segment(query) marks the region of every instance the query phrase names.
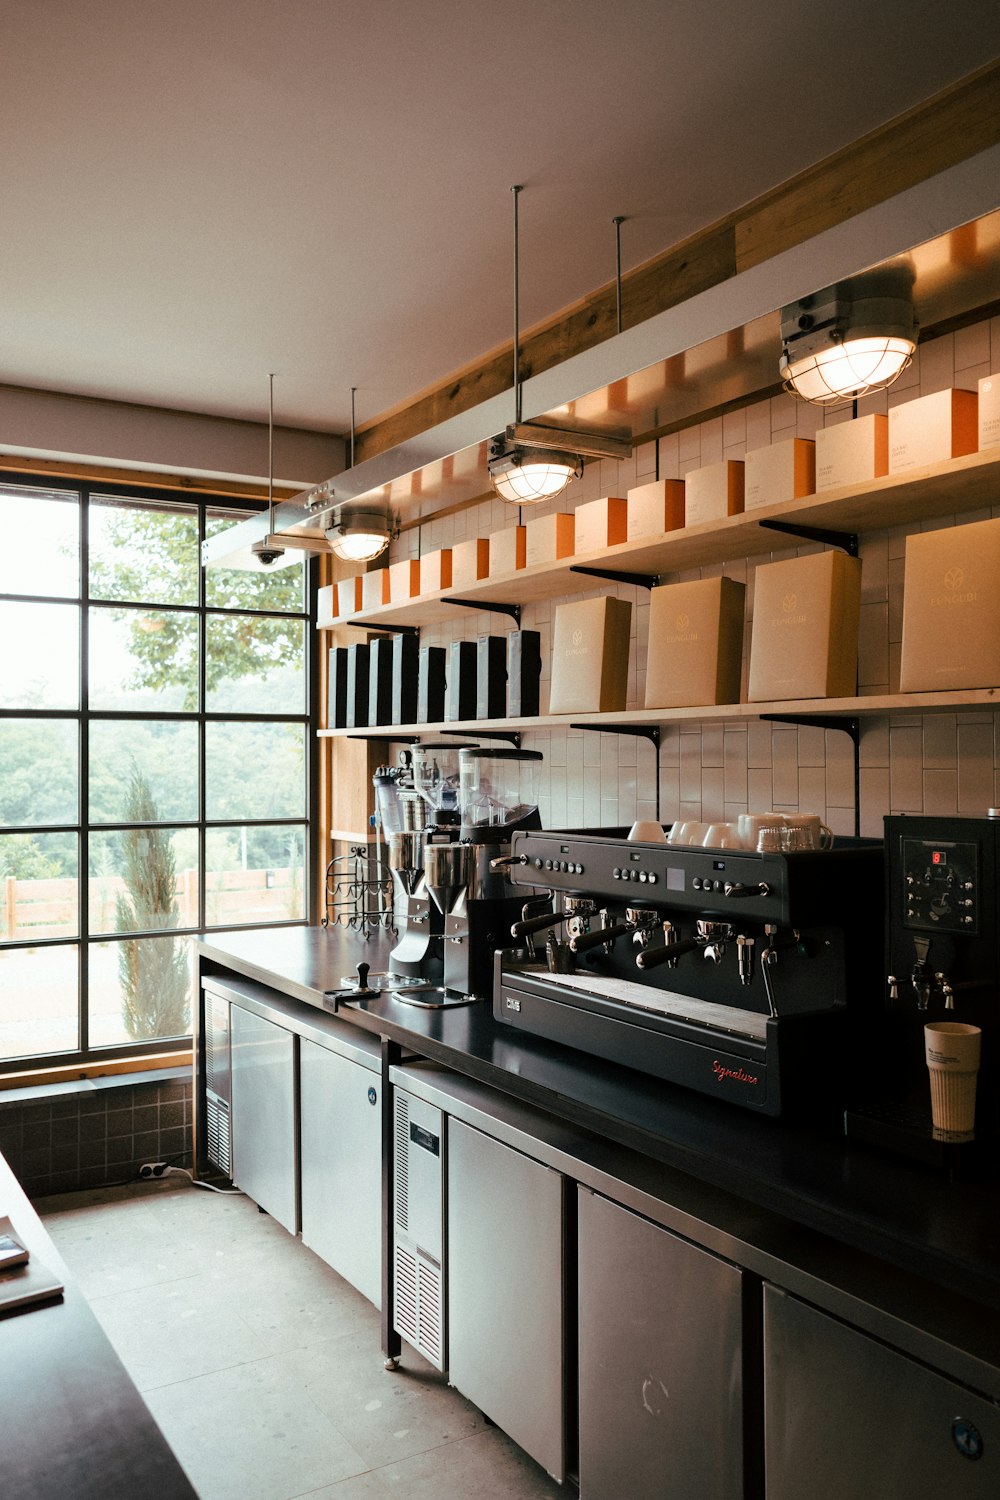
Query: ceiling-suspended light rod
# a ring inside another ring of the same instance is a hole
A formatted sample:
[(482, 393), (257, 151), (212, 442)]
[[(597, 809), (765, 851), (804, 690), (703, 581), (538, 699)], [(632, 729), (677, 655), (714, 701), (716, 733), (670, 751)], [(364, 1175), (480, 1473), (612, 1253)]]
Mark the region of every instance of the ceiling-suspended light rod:
[(907, 265), (897, 265), (852, 277), (781, 308), (782, 351), (779, 368), (786, 390), (814, 404), (840, 406), (892, 384), (910, 363), (918, 338), (912, 298), (913, 272)]
[[(569, 482), (583, 474), (583, 455), (598, 452), (603, 456), (627, 457), (631, 452), (631, 442), (612, 439), (603, 440), (604, 446), (596, 449), (588, 445), (601, 440), (598, 436), (538, 427), (522, 422), (522, 385), (520, 363), (519, 298), (519, 197), (524, 185), (512, 185), (514, 212), (514, 312), (513, 377), (515, 421), (489, 443), (488, 468), (493, 488), (501, 498), (518, 505), (543, 502), (560, 494)], [(617, 446), (611, 455), (606, 449), (609, 441)]]
[(268, 426), (268, 535), (252, 545), (251, 552), (262, 568), (269, 569), (284, 556), (284, 548), (274, 535), (273, 456), (274, 405), (273, 400), (274, 372), (270, 372), (268, 377), (269, 387)]
[(612, 221), (615, 227), (616, 237), (616, 330), (619, 335), (623, 330), (622, 301), (621, 250), (621, 225), (624, 221), (624, 216), (619, 215), (614, 217)]
[[(394, 519), (388, 505), (372, 499), (343, 503), (334, 510), (331, 524), (325, 534), (336, 555), (342, 559), (354, 562), (369, 562), (380, 556), (398, 534), (398, 521)], [(351, 401), (350, 457), (352, 470), (355, 462), (355, 402), (357, 387), (351, 386)]]

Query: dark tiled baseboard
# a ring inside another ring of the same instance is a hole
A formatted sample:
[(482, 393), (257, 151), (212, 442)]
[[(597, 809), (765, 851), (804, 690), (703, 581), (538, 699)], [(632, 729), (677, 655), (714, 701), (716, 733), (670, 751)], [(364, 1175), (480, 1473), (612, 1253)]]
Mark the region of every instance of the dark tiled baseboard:
[(82, 1189), (100, 1187), (134, 1179), (142, 1163), (164, 1161), (189, 1165), (192, 1148), (192, 1085), (190, 1077), (161, 1078), (92, 1089), (84, 1093), (4, 1101), (0, 1094), (0, 1150), (30, 1198)]

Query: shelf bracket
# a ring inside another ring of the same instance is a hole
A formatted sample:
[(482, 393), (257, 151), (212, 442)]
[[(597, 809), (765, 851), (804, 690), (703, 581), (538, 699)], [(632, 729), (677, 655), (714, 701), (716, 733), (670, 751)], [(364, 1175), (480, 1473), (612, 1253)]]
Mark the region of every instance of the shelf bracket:
[(758, 522), (761, 527), (800, 537), (804, 540), (818, 542), (844, 550), (850, 556), (855, 557), (859, 556), (859, 541), (857, 533), (837, 531), (807, 525), (795, 522), (767, 519)]
[(470, 599), (451, 596), (442, 596), (442, 603), (453, 605), (460, 608), (483, 610), (507, 614), (520, 627), (522, 606), (516, 604), (512, 604), (496, 601)]
[(569, 727), (576, 730), (629, 736), (647, 739), (653, 745), (655, 752), (655, 803), (658, 821), (660, 814), (661, 798), (660, 775), (660, 758), (661, 730), (659, 725), (571, 723)]
[(466, 738), (488, 738), (504, 740), (511, 744), (514, 748), (521, 749), (522, 737), (520, 732), (479, 729), (473, 727), (465, 730), (455, 729), (442, 729), (439, 733)]
[(346, 625), (373, 633), (389, 633), (419, 637), (421, 627), (407, 624), (388, 622), (383, 623), (354, 619), (342, 622)]
[(345, 738), (365, 741), (382, 740), (407, 744), (412, 744), (418, 742), (419, 736), (408, 732), (404, 733), (395, 732), (392, 725), (385, 726), (374, 726), (367, 730), (360, 729), (356, 732), (347, 734)]
[(759, 716), (762, 722), (777, 723), (834, 730), (847, 734), (853, 745), (854, 815), (854, 836), (860, 836), (860, 718), (852, 716), (831, 716), (800, 714), (763, 714)]
[(651, 589), (660, 583), (659, 575), (631, 573), (603, 568), (570, 564), (570, 571), (574, 573), (591, 576), (615, 583), (621, 583), (647, 589)]

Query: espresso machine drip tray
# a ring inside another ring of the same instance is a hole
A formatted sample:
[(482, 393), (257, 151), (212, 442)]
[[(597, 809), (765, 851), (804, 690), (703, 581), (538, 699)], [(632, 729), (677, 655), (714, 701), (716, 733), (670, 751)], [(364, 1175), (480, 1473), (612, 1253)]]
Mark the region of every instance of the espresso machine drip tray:
[(405, 981), (401, 984), (389, 981), (383, 986), (382, 993), (401, 1003), (421, 1008), (435, 1009), (473, 1004), (478, 1002), (481, 997), (470, 994), (466, 995), (437, 986), (419, 983), (410, 983)]
[(650, 988), (642, 989), (626, 980), (617, 977), (560, 975), (554, 986), (559, 990), (567, 989), (607, 998), (636, 1009), (691, 1022), (705, 1027), (763, 1043), (766, 1035), (767, 1016), (726, 1004), (717, 1004), (674, 992)]

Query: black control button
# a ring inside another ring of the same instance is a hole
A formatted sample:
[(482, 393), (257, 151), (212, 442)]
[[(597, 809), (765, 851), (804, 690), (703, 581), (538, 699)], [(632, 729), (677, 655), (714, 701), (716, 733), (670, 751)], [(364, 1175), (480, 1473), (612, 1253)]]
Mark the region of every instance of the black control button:
[(692, 888), (695, 890), (702, 890), (702, 881), (700, 877), (694, 877), (692, 881)]

